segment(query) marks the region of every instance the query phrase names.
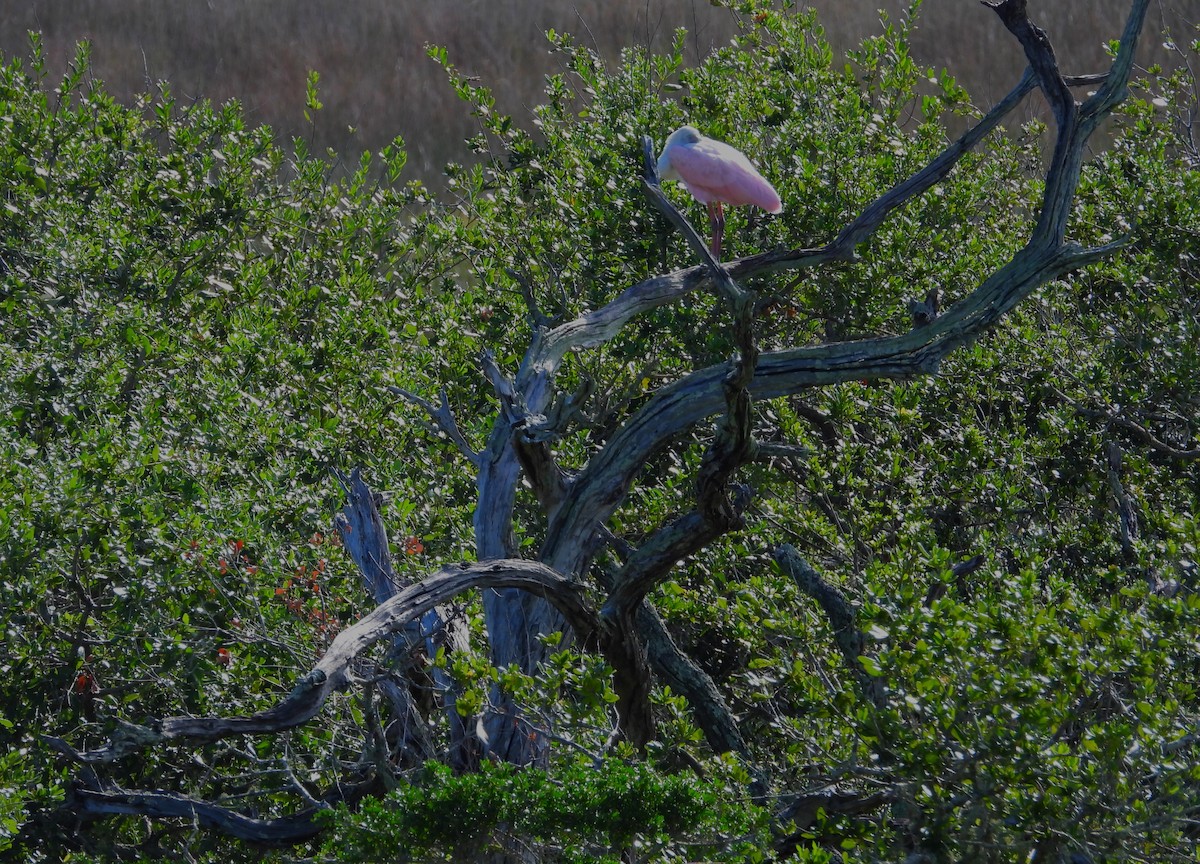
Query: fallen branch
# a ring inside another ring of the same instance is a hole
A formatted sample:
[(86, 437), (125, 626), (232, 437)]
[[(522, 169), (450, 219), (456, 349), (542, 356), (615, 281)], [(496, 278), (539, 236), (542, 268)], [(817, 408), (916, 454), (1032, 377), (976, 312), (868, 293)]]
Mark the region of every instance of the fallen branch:
[(294, 845), (316, 837), (325, 828), (314, 819), (317, 813), (335, 803), (351, 804), (379, 791), (379, 782), (373, 780), (353, 785), (341, 784), (314, 807), (309, 807), (290, 815), (272, 819), (262, 819), (237, 812), (232, 809), (179, 794), (163, 792), (100, 791), (81, 788), (73, 789), (65, 805), (75, 817), (92, 818), (123, 814), (159, 818), (178, 818), (208, 828), (216, 829), (230, 836), (252, 843), (270, 846)]

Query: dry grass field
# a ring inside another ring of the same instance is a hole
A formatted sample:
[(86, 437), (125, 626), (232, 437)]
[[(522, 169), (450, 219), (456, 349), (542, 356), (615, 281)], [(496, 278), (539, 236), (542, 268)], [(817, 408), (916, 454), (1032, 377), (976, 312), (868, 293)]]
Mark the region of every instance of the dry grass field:
[[(253, 121), (271, 124), (284, 135), (313, 134), (315, 144), (350, 156), (363, 149), (376, 149), (399, 133), (408, 141), (414, 174), (431, 178), (445, 160), (463, 158), (462, 139), (472, 132), (472, 121), (423, 49), (428, 42), (446, 46), (456, 66), (479, 77), (496, 91), (500, 109), (519, 115), (539, 101), (543, 76), (556, 68), (543, 34), (547, 28), (569, 31), (610, 59), (629, 45), (662, 46), (679, 26), (689, 29), (689, 50), (695, 57), (728, 40), (736, 30), (730, 13), (699, 0), (254, 0), (0, 0), (0, 56), (26, 55), (28, 29), (42, 31), (53, 72), (57, 76), (80, 38), (93, 41), (93, 70), (121, 100), (151, 89), (164, 78), (179, 98), (241, 99)], [(955, 73), (981, 105), (1008, 90), (1024, 64), (1020, 51), (993, 15), (974, 0), (925, 0), (914, 48), (921, 62)], [(1103, 40), (1118, 35), (1128, 0), (1033, 0), (1038, 16), (1056, 43), (1065, 72), (1080, 73), (1100, 68)], [(879, 29), (879, 8), (898, 18), (908, 4), (899, 0), (812, 0), (835, 48), (841, 51)], [(1151, 17), (1150, 28), (1200, 19), (1200, 0), (1163, 0)], [(324, 108), (312, 130), (303, 117), (306, 72), (319, 71)], [(1145, 39), (1146, 61), (1167, 59), (1159, 38)]]

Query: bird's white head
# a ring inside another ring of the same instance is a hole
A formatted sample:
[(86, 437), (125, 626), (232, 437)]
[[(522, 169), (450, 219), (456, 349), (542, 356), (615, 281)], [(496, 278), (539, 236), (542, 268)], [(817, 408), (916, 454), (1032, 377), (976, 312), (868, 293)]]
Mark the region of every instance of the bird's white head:
[(696, 128), (686, 125), (675, 130), (668, 138), (657, 162), (657, 173), (661, 179), (681, 179), (671, 164), (671, 154), (672, 148), (685, 146), (698, 143), (703, 137)]

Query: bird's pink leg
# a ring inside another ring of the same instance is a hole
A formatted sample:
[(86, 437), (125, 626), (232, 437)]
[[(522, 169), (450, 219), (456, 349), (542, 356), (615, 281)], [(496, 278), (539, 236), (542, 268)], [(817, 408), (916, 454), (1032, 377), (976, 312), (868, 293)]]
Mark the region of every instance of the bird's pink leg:
[(711, 234), (710, 250), (715, 259), (720, 260), (724, 226), (725, 222), (723, 212), (723, 207), (721, 201), (709, 202), (707, 206), (710, 220)]

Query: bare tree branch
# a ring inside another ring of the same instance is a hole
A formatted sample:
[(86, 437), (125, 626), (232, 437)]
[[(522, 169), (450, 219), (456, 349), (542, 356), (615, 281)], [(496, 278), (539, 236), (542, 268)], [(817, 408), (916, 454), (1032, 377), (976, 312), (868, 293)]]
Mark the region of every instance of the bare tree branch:
[(353, 803), (379, 790), (379, 781), (372, 780), (363, 783), (340, 786), (315, 807), (309, 807), (290, 815), (273, 819), (262, 819), (247, 815), (226, 807), (174, 793), (97, 790), (78, 788), (72, 791), (67, 804), (75, 815), (86, 819), (121, 814), (146, 816), (152, 818), (179, 818), (252, 843), (268, 846), (293, 845), (313, 838), (325, 828), (313, 817), (333, 803)]
[(724, 532), (698, 510), (692, 510), (655, 531), (650, 538), (634, 551), (614, 578), (614, 584), (601, 611), (602, 618), (630, 614), (643, 597), (655, 588), (677, 562), (701, 550)]
[(359, 469), (355, 468), (348, 477), (336, 469), (333, 474), (342, 486), (347, 498), (343, 511), (335, 516), (335, 524), (342, 537), (343, 546), (355, 562), (373, 599), (377, 605), (387, 601), (396, 593), (399, 583), (393, 565), (385, 526), (379, 508), (383, 498), (370, 490), (362, 479)]
[(1135, 505), (1121, 481), (1123, 454), (1119, 444), (1111, 440), (1106, 446), (1106, 476), (1116, 504), (1120, 522), (1120, 540), (1123, 553), (1129, 558), (1134, 554), (1133, 544), (1138, 535), (1138, 522)]
[[(745, 756), (749, 755), (735, 719), (714, 682), (696, 663), (677, 647), (660, 616), (651, 604), (644, 600), (637, 605), (635, 622), (638, 636), (646, 648), (647, 659), (656, 674), (675, 691), (683, 695), (691, 707), (697, 723), (715, 753), (736, 752)], [(613, 547), (618, 556), (627, 561), (636, 553), (627, 543), (606, 533), (606, 539)], [(601, 586), (611, 594), (617, 583), (617, 576), (609, 568), (601, 567), (596, 569)], [(613, 613), (602, 610), (600, 617), (602, 625)]]
[(676, 692), (684, 696), (691, 708), (697, 723), (714, 753), (736, 752), (748, 757), (749, 752), (733, 715), (711, 677), (676, 646), (659, 614), (649, 603), (643, 602), (638, 606), (636, 617), (638, 631), (646, 646), (648, 659), (656, 673)]
[(205, 743), (236, 735), (272, 733), (302, 725), (318, 713), (330, 695), (350, 684), (350, 663), (371, 645), (403, 629), (407, 624), (429, 610), (467, 590), (483, 587), (518, 588), (531, 592), (551, 602), (585, 644), (592, 641), (596, 633), (595, 618), (581, 587), (539, 563), (512, 559), (446, 566), (421, 582), (404, 589), (349, 628), (340, 632), (316, 666), (298, 680), (291, 693), (272, 708), (247, 717), (170, 717), (142, 726), (128, 724), (113, 735), (109, 745), (94, 750), (70, 753), (62, 747), (56, 748), (82, 763), (110, 762), (129, 755), (144, 747), (170, 741)]
[[(625, 708), (622, 714), (622, 732), (637, 746), (643, 746), (653, 735), (653, 721), (649, 700), (649, 671), (642, 643), (642, 616), (638, 615), (635, 622), (635, 610), (649, 608), (643, 601), (644, 596), (664, 579), (677, 562), (703, 548), (726, 531), (728, 527), (698, 510), (693, 510), (656, 531), (651, 538), (633, 553), (613, 578), (608, 599), (600, 614), (600, 623), (613, 642), (627, 641), (631, 647), (622, 668), (614, 668), (614, 686)], [(658, 646), (660, 659), (664, 656), (665, 645)]]
[(1071, 119), (1070, 114), (1074, 109), (1074, 101), (1060, 72), (1053, 47), (1044, 31), (1037, 27), (1028, 19), (1027, 0), (983, 0), (984, 4), (993, 10), (1021, 44), (1032, 69), (1050, 105), (1060, 127), (1069, 126)]
[[(401, 585), (394, 568), (386, 531), (379, 508), (383, 498), (368, 488), (356, 467), (349, 477), (335, 470), (335, 475), (345, 490), (347, 502), (334, 521), (343, 539), (343, 545), (357, 565), (376, 604), (383, 604), (395, 596)], [(449, 645), (451, 650), (465, 648), (465, 637), (450, 631), (444, 611), (435, 607), (407, 624), (396, 635), (393, 651), (400, 673), (417, 685), (431, 683), (414, 675), (412, 655), (423, 650), (426, 657), (436, 657), (439, 643)], [(384, 684), (384, 688), (408, 739), (402, 748), (422, 753), (429, 749), (430, 733), (408, 689)], [(468, 735), (462, 719), (453, 705), (454, 684), (444, 670), (436, 669), (432, 671), (432, 681), (445, 699), (451, 739), (451, 763), (464, 768), (470, 763)]]
[(436, 408), (427, 400), (405, 389), (393, 386), (386, 388), (394, 394), (417, 406), (427, 414), (436, 430), (444, 433), (463, 455), (478, 468), (481, 456), (468, 443), (460, 430), (451, 410), (445, 388), (439, 392), (440, 403)]
[(605, 657), (613, 667), (613, 686), (617, 696), (618, 727), (621, 737), (640, 750), (654, 737), (654, 723), (650, 700), (651, 681), (645, 647), (637, 632), (631, 615), (603, 617), (600, 622), (601, 630), (610, 649)]
[(1085, 407), (1060, 392), (1060, 397), (1071, 404), (1077, 414), (1084, 417), (1103, 420), (1107, 426), (1123, 430), (1131, 435), (1137, 441), (1148, 446), (1154, 451), (1169, 458), (1184, 461), (1200, 459), (1200, 448), (1181, 449), (1166, 443), (1148, 429), (1118, 412), (1093, 409)]
[(882, 679), (868, 673), (860, 661), (865, 652), (866, 640), (857, 622), (857, 616), (853, 607), (840, 590), (823, 579), (792, 545), (783, 544), (774, 551), (774, 559), (783, 571), (791, 577), (799, 589), (817, 602), (826, 616), (833, 631), (834, 639), (842, 654), (845, 665), (863, 696), (878, 710), (886, 705), (886, 693)]
[[(1004, 24), (1019, 41), (1055, 118), (1058, 129), (1046, 182), (1047, 194), (1034, 236), (1048, 245), (1058, 245), (1064, 236), (1082, 163), (1082, 145), (1088, 136), (1078, 127), (1076, 104), (1060, 72), (1054, 50), (1046, 34), (1029, 20), (1025, 0), (1000, 0), (993, 2), (984, 3), (994, 10)], [(1065, 192), (1051, 194), (1061, 186)]]
[(1102, 86), (1081, 108), (1082, 126), (1085, 136), (1093, 132), (1097, 124), (1127, 97), (1129, 77), (1133, 66), (1134, 55), (1150, 0), (1134, 0), (1118, 45), (1117, 55)]
[[(476, 477), (477, 494), (473, 525), (478, 560), (514, 558), (517, 548), (512, 524), (521, 469), (516, 437), (525, 417), (543, 412), (552, 397), (552, 372), (538, 367), (544, 328), (535, 328), (514, 387), (509, 384), (497, 367), (489, 371), (487, 354), (483, 360), (501, 399), (501, 407), (479, 461)], [(482, 595), (492, 663), (500, 668), (515, 664), (527, 672), (532, 671), (546, 654), (538, 635), (561, 631), (564, 618), (543, 598), (515, 588), (487, 588)], [(492, 691), (490, 704), (498, 707), (484, 715), (481, 726), (489, 755), (518, 765), (538, 761), (544, 753), (544, 738), (518, 733), (511, 719), (516, 710), (508, 696), (497, 688)], [(522, 401), (520, 410), (515, 410), (518, 392)]]

